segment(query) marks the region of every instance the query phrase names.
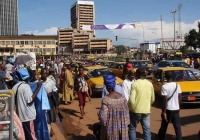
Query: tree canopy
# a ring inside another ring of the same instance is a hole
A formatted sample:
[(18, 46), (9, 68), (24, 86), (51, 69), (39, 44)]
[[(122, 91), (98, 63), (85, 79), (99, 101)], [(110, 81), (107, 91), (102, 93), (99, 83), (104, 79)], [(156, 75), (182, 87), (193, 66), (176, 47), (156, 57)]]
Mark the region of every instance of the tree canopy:
[[(197, 31), (194, 29), (190, 30), (189, 33), (188, 32), (185, 36), (185, 42), (187, 47), (192, 46), (194, 49), (199, 48), (200, 48), (200, 23), (199, 21), (197, 27), (198, 25), (198, 31)], [(185, 51), (185, 48), (184, 49)]]

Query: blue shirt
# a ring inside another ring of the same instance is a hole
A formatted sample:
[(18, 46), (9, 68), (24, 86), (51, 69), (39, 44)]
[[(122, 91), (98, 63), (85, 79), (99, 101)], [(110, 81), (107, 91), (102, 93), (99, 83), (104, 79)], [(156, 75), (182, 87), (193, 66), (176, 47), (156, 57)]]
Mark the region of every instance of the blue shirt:
[[(117, 85), (116, 85), (114, 90), (119, 93), (123, 95), (121, 96), (124, 96), (123, 90), (121, 86)], [(105, 86), (104, 87), (102, 91), (102, 98), (105, 98), (103, 97), (109, 94), (109, 92), (107, 90)]]

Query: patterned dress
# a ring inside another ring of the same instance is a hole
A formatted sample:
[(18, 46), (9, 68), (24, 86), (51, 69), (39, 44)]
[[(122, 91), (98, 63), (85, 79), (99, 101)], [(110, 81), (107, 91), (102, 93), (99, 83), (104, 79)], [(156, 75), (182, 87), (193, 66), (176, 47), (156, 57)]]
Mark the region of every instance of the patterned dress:
[(102, 100), (102, 104), (99, 116), (100, 116), (100, 120), (102, 125), (101, 134), (100, 140), (129, 140), (128, 129), (128, 125), (130, 124), (129, 111), (126, 99), (123, 97), (122, 97), (118, 99), (112, 99), (107, 96), (105, 96)]

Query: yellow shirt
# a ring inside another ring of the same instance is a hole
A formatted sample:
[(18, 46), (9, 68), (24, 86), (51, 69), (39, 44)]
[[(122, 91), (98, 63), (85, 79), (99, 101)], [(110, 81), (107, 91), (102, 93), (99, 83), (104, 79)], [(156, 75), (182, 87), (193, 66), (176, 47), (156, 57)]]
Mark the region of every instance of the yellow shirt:
[(188, 66), (189, 64), (190, 66), (190, 58), (186, 58)]
[(138, 113), (144, 113), (144, 114), (152, 112), (151, 111), (151, 106), (155, 100), (154, 90), (153, 86), (151, 82), (145, 79), (137, 79), (132, 85), (131, 90), (131, 94), (128, 103), (129, 109), (131, 112)]
[(200, 59), (198, 58), (197, 57), (197, 62), (200, 63)]

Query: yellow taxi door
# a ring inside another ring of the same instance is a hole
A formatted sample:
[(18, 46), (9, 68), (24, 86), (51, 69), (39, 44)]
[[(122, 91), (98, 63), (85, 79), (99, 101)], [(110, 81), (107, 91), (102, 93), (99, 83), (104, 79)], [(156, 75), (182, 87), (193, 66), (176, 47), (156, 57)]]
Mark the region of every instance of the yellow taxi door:
[(154, 87), (155, 93), (159, 95), (160, 97), (161, 95), (161, 89), (163, 82), (162, 74), (163, 76), (162, 71), (163, 70), (157, 70), (152, 78), (152, 83)]

